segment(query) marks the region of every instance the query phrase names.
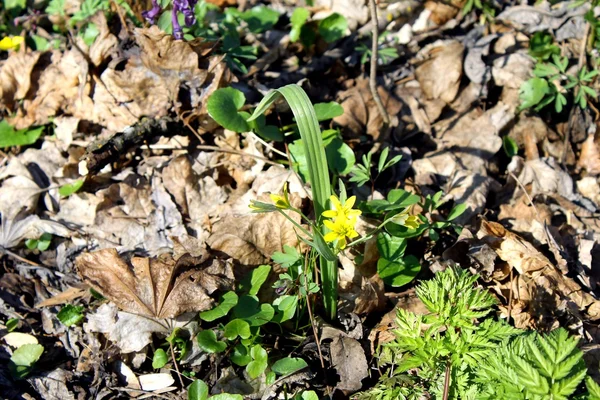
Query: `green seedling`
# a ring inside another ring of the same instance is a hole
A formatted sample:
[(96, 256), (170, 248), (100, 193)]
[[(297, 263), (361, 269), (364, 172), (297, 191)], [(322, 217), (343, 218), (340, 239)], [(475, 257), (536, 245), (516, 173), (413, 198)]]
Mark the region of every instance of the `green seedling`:
[[(578, 340), (570, 336), (565, 329), (559, 329), (545, 335), (521, 331), (491, 317), (496, 300), (487, 290), (473, 286), (478, 277), (460, 269), (449, 269), (438, 273), (432, 280), (421, 282), (416, 289), (417, 296), (424, 304), (428, 311), (426, 315), (410, 312), (398, 307), (394, 341), (381, 347), (378, 352), (380, 368), (387, 368), (387, 372), (375, 387), (354, 397), (361, 400), (382, 399), (414, 399), (426, 397), (450, 399), (570, 399), (579, 388), (587, 375), (582, 352), (577, 348)], [(589, 394), (577, 398), (586, 399), (596, 399), (599, 387), (588, 378), (587, 387)]]
[(25, 242), (26, 247), (31, 250), (37, 250), (41, 252), (46, 251), (50, 247), (52, 236), (50, 233), (44, 233), (37, 239), (27, 239)]
[(64, 306), (61, 310), (57, 315), (57, 317), (62, 324), (68, 327), (79, 324), (81, 322), (82, 322), (85, 316), (83, 312), (85, 307), (81, 306), (74, 306), (69, 304)]
[(6, 120), (0, 120), (0, 148), (5, 148), (15, 146), (24, 146), (34, 144), (43, 133), (44, 127), (31, 128), (19, 130), (15, 130)]
[(309, 47), (313, 45), (318, 37), (322, 38), (327, 43), (332, 43), (337, 41), (344, 37), (348, 28), (348, 24), (346, 18), (340, 14), (334, 13), (319, 21), (310, 21), (310, 13), (307, 9), (299, 7), (294, 10), (290, 20), (291, 24), (290, 39), (293, 42), (301, 41), (304, 46)]
[(9, 369), (12, 375), (17, 378), (22, 379), (29, 375), (32, 371), (36, 363), (41, 356), (44, 350), (43, 346), (39, 344), (25, 344), (15, 350), (10, 358)]
[(537, 63), (533, 71), (534, 77), (521, 84), (520, 93), (521, 104), (519, 108), (521, 110), (532, 108), (536, 111), (539, 111), (550, 104), (554, 104), (554, 110), (560, 114), (567, 103), (567, 99), (566, 94), (572, 94), (574, 98), (574, 102), (582, 108), (586, 108), (589, 98), (597, 99), (597, 94), (593, 88), (589, 86), (595, 77), (599, 74), (599, 70), (588, 71), (585, 66), (575, 75), (571, 75), (567, 73), (569, 62), (567, 58), (552, 54), (552, 62), (544, 63)]

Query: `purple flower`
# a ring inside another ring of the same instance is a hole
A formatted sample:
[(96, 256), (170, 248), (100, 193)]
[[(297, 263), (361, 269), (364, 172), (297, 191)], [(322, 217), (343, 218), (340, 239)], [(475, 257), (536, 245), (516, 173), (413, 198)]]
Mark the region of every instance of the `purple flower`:
[[(189, 27), (195, 24), (196, 20), (194, 10), (198, 0), (173, 0), (172, 16), (173, 36), (178, 40), (183, 39), (183, 31), (178, 20), (178, 13), (181, 12), (185, 18), (185, 25)], [(144, 12), (141, 14), (151, 23), (155, 23), (158, 16), (162, 10), (157, 1), (159, 0), (152, 0), (152, 9)]]
[(154, 25), (158, 16), (162, 10), (160, 6), (157, 1), (158, 0), (152, 0), (152, 9), (147, 11), (142, 12), (142, 16), (149, 22)]

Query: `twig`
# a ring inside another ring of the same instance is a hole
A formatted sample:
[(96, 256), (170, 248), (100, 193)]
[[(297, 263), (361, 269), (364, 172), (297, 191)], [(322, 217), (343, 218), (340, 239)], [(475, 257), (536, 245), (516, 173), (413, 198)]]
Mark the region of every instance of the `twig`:
[(581, 70), (584, 65), (586, 64), (587, 44), (588, 38), (590, 31), (590, 23), (586, 22), (585, 30), (584, 33), (581, 44), (578, 62), (578, 70)]
[(179, 370), (177, 362), (175, 353), (173, 347), (172, 343), (173, 342), (169, 341), (169, 344), (171, 355), (175, 369), (176, 371), (181, 384), (182, 388), (185, 388), (185, 385), (183, 381), (181, 373)]
[(14, 258), (19, 261), (23, 262), (35, 267), (40, 268), (48, 268), (22, 257), (15, 253), (7, 249), (0, 249), (3, 252), (7, 255)]
[(386, 130), (390, 127), (390, 118), (385, 108), (377, 90), (376, 76), (377, 72), (378, 46), (378, 42), (379, 34), (378, 30), (377, 9), (375, 0), (369, 0), (369, 6), (372, 23), (372, 51), (370, 63), (370, 69), (369, 84), (371, 92), (384, 123), (383, 129)]
[(449, 359), (446, 363), (445, 371), (445, 375), (443, 393), (443, 400), (447, 400), (449, 395), (450, 374), (450, 369), (451, 365)]
[(510, 284), (509, 299), (507, 313), (508, 313), (508, 317), (507, 321), (509, 324), (512, 317), (512, 312), (513, 292), (513, 270), (511, 267), (510, 274)]

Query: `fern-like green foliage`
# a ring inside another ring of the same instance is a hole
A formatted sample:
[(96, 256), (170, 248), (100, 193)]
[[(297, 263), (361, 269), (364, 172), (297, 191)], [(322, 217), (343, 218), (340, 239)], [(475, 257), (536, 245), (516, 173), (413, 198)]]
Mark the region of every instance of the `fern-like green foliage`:
[[(577, 347), (578, 339), (570, 336), (566, 330), (558, 329), (546, 335), (519, 330), (489, 316), (495, 304), (495, 299), (487, 290), (474, 286), (479, 277), (461, 269), (449, 269), (439, 273), (430, 281), (421, 282), (416, 289), (416, 294), (430, 312), (426, 315), (420, 315), (398, 308), (397, 319), (396, 340), (380, 349), (379, 367), (389, 367), (389, 373), (381, 378), (379, 384), (369, 391), (355, 395), (355, 399), (368, 400), (434, 398), (442, 399), (447, 390), (448, 399), (485, 400), (497, 399), (516, 400), (565, 400), (569, 399), (600, 400), (600, 386), (588, 377), (581, 350)], [(586, 379), (587, 394), (582, 389)], [(450, 384), (445, 389), (445, 380)]]

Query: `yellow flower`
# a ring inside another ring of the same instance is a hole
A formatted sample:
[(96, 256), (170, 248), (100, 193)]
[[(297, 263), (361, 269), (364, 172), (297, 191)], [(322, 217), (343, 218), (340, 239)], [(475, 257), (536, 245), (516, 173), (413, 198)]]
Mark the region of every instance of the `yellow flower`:
[(409, 214), (409, 209), (407, 208), (389, 220), (394, 223), (399, 225), (404, 226), (410, 229), (417, 229), (421, 225), (422, 221), (416, 216)]
[(270, 193), (270, 197), (275, 206), (279, 209), (287, 209), (291, 208), (291, 205), (289, 200), (288, 191), (288, 184), (286, 181), (283, 187), (283, 195), (271, 194)]
[(20, 36), (15, 36), (11, 37), (5, 37), (1, 40), (0, 41), (0, 50), (5, 51), (12, 50), (18, 48), (20, 44), (24, 41), (24, 38)]
[(324, 224), (330, 231), (324, 236), (325, 242), (333, 242), (337, 240), (337, 247), (340, 249), (345, 249), (347, 242), (346, 238), (353, 239), (358, 237), (358, 233), (354, 229), (356, 222), (356, 218), (351, 219), (347, 218), (336, 218), (336, 221), (325, 220)]
[(333, 195), (330, 197), (330, 201), (333, 208), (332, 210), (327, 210), (322, 213), (323, 216), (327, 218), (336, 219), (340, 218), (343, 219), (355, 219), (361, 214), (361, 210), (353, 210), (352, 208), (356, 200), (356, 196), (352, 196), (346, 200), (344, 204), (342, 204), (337, 196)]
[(280, 209), (286, 209), (290, 208), (290, 204), (286, 196), (283, 196), (274, 194), (270, 194), (270, 197), (276, 207)]

